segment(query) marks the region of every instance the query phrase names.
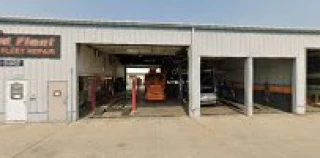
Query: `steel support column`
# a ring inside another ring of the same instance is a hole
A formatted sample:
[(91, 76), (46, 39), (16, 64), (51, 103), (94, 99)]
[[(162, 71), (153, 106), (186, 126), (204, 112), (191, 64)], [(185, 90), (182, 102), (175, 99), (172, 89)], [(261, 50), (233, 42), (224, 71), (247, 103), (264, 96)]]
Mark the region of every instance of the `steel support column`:
[(292, 102), (293, 104), (292, 109), (293, 113), (298, 114), (305, 114), (306, 108), (306, 84), (307, 86), (306, 79), (306, 60), (305, 53), (302, 53), (304, 54), (296, 58), (293, 63), (292, 87)]
[(245, 110), (245, 114), (249, 117), (253, 115), (253, 58), (251, 57), (249, 57), (245, 59), (245, 63), (244, 68), (245, 68), (244, 75), (244, 93), (245, 97), (244, 100)]
[(200, 108), (200, 85), (201, 87), (200, 80), (200, 55), (199, 57), (195, 51), (194, 53), (194, 28), (192, 28), (191, 37), (191, 45), (188, 52), (188, 72), (189, 92), (189, 116), (192, 117), (200, 117), (201, 115)]

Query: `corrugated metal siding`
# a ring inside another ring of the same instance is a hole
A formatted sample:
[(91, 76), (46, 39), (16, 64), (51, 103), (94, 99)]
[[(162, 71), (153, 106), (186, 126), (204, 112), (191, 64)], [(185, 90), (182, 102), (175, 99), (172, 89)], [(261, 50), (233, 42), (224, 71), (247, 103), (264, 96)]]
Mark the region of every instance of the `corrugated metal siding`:
[[(0, 24), (0, 29), (7, 33), (44, 34), (56, 34), (61, 35), (61, 60), (41, 59), (25, 59), (25, 66), (20, 68), (0, 68), (0, 89), (5, 89), (5, 84), (7, 80), (17, 77), (30, 80), (30, 93), (35, 93), (37, 96), (37, 100), (31, 102), (28, 106), (28, 110), (30, 114), (28, 119), (33, 121), (46, 119), (47, 107), (47, 83), (51, 80), (59, 80), (68, 81), (68, 92), (69, 97), (74, 99), (68, 99), (68, 120), (74, 120), (76, 115), (76, 107), (70, 105), (76, 105), (76, 89), (77, 85), (76, 80), (76, 43), (116, 44), (136, 44), (175, 45), (190, 45), (191, 41), (191, 30), (183, 29), (164, 28), (132, 27), (105, 27), (73, 26), (61, 25), (57, 26), (53, 25), (44, 25)], [(267, 33), (237, 31), (209, 30), (196, 30), (194, 37), (191, 59), (199, 59), (199, 56), (222, 57), (289, 57), (296, 58), (295, 66), (296, 68), (295, 73), (299, 74), (294, 82), (298, 83), (296, 88), (297, 94), (296, 98), (298, 106), (303, 106), (305, 91), (305, 47), (316, 47), (320, 48), (320, 36), (310, 34), (302, 35), (304, 34)], [(0, 118), (4, 118), (2, 114), (5, 110), (5, 93), (0, 93)], [(199, 71), (197, 61), (193, 71)], [(197, 85), (199, 84), (196, 80), (193, 84)]]
[(164, 30), (156, 29), (134, 28), (104, 28), (98, 27), (96, 28), (77, 28), (78, 35), (77, 42), (81, 43), (85, 43), (118, 44), (149, 44), (170, 45), (190, 45), (190, 31), (180, 30)]
[[(81, 49), (76, 51), (80, 52), (78, 54), (77, 66), (78, 70), (77, 71), (80, 75), (83, 74), (95, 74), (104, 73), (103, 70), (104, 66), (105, 67), (103, 58), (106, 58), (104, 53), (103, 55), (102, 53), (101, 57), (97, 58), (93, 49), (91, 49), (85, 46), (80, 46), (79, 49)], [(110, 75), (111, 73), (107, 74)]]
[[(37, 101), (31, 101), (28, 105), (28, 121), (40, 121), (47, 117), (48, 106), (47, 99), (48, 92), (47, 87), (48, 81), (58, 80), (61, 81), (68, 81), (68, 97), (74, 99), (68, 99), (68, 119), (73, 121), (76, 117), (76, 112), (77, 107), (70, 105), (75, 105), (76, 91), (77, 84), (76, 81), (76, 43), (127, 44), (146, 44), (169, 45), (190, 45), (190, 31), (185, 30), (169, 29), (161, 30), (163, 29), (143, 28), (118, 28), (98, 27), (94, 28), (90, 27), (51, 26), (47, 25), (42, 26), (38, 25), (18, 25), (0, 24), (0, 30), (4, 30), (4, 33), (29, 34), (54, 34), (61, 35), (61, 59), (25, 59), (25, 67), (16, 68), (0, 68), (0, 73), (4, 75), (0, 75), (0, 89), (4, 89), (6, 81), (14, 78), (18, 75), (22, 79), (30, 80), (30, 94), (34, 93), (37, 97)], [(0, 115), (5, 112), (5, 93), (0, 93)]]
[(306, 47), (320, 47), (320, 36), (312, 35), (283, 34), (277, 34), (255, 33), (236, 32), (208, 31), (197, 31), (195, 35), (195, 52), (199, 53), (199, 55), (205, 56), (238, 57), (248, 56), (257, 57), (295, 57), (300, 55), (304, 52)]
[[(110, 64), (109, 61), (110, 56), (109, 55), (104, 53), (99, 56), (101, 57), (96, 57), (95, 55), (95, 51), (92, 49), (84, 45), (82, 45), (77, 48), (79, 48), (77, 56), (77, 71), (78, 75), (88, 75), (103, 74), (109, 76), (116, 76), (116, 70), (117, 66), (121, 66), (120, 63), (114, 64)], [(117, 63), (118, 61), (114, 56), (114, 61), (115, 59)]]
[(293, 111), (299, 114), (303, 114), (305, 110), (306, 98), (305, 100), (306, 88), (306, 48), (320, 48), (320, 36), (316, 34), (300, 34), (294, 33), (290, 34), (280, 33), (251, 32), (231, 31), (230, 32), (224, 31), (205, 31), (197, 30), (194, 36), (194, 50), (199, 56), (212, 57), (254, 57), (291, 58), (295, 59), (294, 62), (293, 76), (292, 80), (293, 82), (292, 87), (294, 94), (293, 99)]
[[(4, 71), (2, 78), (2, 84), (0, 85), (0, 89), (4, 89), (7, 80), (14, 79), (23, 79), (29, 81), (29, 95), (34, 94), (37, 96), (37, 100), (28, 102), (28, 121), (32, 121), (47, 118), (47, 88), (47, 84), (49, 80), (61, 80), (68, 81), (69, 70), (73, 63), (74, 63), (73, 59), (74, 57), (73, 52), (67, 54), (69, 47), (65, 41), (67, 31), (66, 28), (61, 28), (57, 29), (53, 27), (26, 26), (0, 25), (0, 29), (6, 33), (29, 34), (62, 34), (61, 45), (62, 43), (61, 50), (62, 55), (60, 60), (54, 59), (29, 59), (31, 58), (24, 59), (24, 67), (4, 68), (0, 68), (0, 71)], [(1, 112), (5, 112), (5, 93), (1, 95)]]

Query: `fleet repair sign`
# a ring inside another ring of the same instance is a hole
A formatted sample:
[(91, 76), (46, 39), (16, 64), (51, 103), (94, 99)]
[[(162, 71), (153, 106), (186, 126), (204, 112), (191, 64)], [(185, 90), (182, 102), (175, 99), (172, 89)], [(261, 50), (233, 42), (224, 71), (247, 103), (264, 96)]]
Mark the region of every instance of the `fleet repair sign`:
[(0, 57), (5, 57), (26, 58), (60, 58), (60, 54), (61, 38), (59, 35), (30, 35), (8, 34), (0, 34)]

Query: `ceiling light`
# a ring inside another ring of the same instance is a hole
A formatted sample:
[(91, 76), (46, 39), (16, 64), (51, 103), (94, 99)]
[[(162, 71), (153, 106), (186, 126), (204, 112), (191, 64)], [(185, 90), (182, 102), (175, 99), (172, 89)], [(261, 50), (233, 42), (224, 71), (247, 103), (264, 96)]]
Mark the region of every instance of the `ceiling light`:
[(131, 53), (139, 53), (139, 50), (137, 49), (133, 49), (129, 48), (131, 49), (126, 49), (126, 52)]

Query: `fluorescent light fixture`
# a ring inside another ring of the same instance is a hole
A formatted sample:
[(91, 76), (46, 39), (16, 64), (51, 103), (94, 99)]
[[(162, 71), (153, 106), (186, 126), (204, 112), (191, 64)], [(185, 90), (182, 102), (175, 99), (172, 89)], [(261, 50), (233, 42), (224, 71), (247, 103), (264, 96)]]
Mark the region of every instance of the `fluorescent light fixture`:
[(143, 53), (150, 53), (152, 52), (148, 49), (140, 49), (136, 48), (138, 49), (133, 48), (130, 48), (126, 49), (126, 52), (131, 53), (136, 53), (134, 54)]

